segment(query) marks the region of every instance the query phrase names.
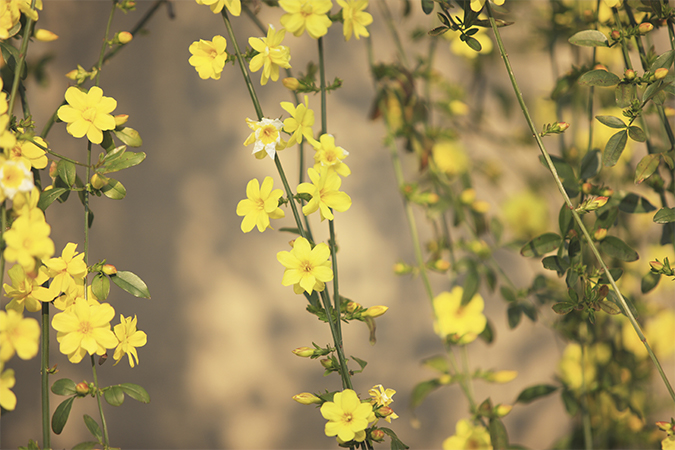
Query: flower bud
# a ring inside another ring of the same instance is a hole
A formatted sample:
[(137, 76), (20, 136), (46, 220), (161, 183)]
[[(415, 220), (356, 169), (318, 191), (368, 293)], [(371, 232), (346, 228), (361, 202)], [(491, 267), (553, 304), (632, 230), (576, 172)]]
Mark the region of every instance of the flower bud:
[(643, 22), (645, 23), (641, 23), (638, 27), (638, 31), (640, 35), (644, 35), (648, 33), (654, 29), (654, 27), (651, 23), (647, 22)]
[(656, 423), (657, 427), (663, 431), (669, 432), (668, 431), (672, 430), (672, 422), (658, 421)]
[(292, 397), (295, 401), (303, 405), (320, 404), (324, 402), (321, 399), (313, 394), (307, 392), (303, 392)]
[(665, 266), (661, 262), (657, 260), (658, 261), (653, 261), (649, 262), (649, 264), (652, 270), (656, 272), (660, 272), (663, 268)]
[(611, 197), (613, 194), (614, 190), (610, 188), (606, 188), (602, 190), (601, 195), (605, 197)]
[(460, 194), (459, 198), (460, 202), (464, 205), (470, 205), (475, 201), (476, 197), (476, 193), (475, 189), (471, 188), (470, 188), (463, 190)]
[(395, 264), (394, 263), (393, 269), (395, 274), (400, 275), (407, 274), (412, 272), (412, 267), (404, 263), (400, 262)]
[(112, 276), (117, 274), (117, 270), (115, 266), (111, 264), (104, 264), (101, 270), (105, 275)]
[(54, 161), (52, 161), (49, 168), (49, 175), (52, 180), (56, 180), (55, 179), (58, 175), (57, 167), (57, 163)]
[(383, 417), (381, 418), (387, 417), (394, 413), (393, 409), (387, 406), (383, 406), (379, 408), (378, 408), (376, 412), (377, 417)]
[(636, 77), (636, 72), (632, 69), (627, 69), (626, 71), (625, 69), (624, 75), (625, 79), (629, 81), (634, 80)]
[(90, 390), (89, 385), (86, 381), (82, 381), (76, 385), (75, 389), (79, 397), (80, 396), (86, 396), (89, 392)]
[(384, 314), (388, 309), (388, 307), (380, 305), (376, 306), (369, 307), (366, 311), (362, 313), (362, 317), (368, 317), (375, 318), (380, 316)]
[(664, 78), (666, 77), (668, 73), (668, 69), (666, 68), (658, 68), (654, 73), (655, 79), (659, 80)]
[(425, 200), (427, 204), (437, 204), (440, 199), (440, 197), (435, 193), (428, 193)]
[(505, 416), (512, 410), (513, 406), (511, 405), (504, 405), (500, 404), (495, 407), (495, 414), (500, 418), (504, 417)]
[(511, 381), (517, 377), (517, 371), (509, 370), (500, 370), (502, 371), (493, 372), (488, 375), (487, 380), (497, 383), (506, 383)]
[(50, 31), (43, 29), (39, 29), (34, 32), (34, 36), (36, 40), (43, 42), (50, 42), (58, 39), (58, 35)]
[(116, 128), (117, 127), (124, 125), (127, 122), (129, 117), (128, 114), (120, 114), (114, 116)]
[(445, 260), (439, 259), (440, 260), (436, 260), (433, 264), (433, 268), (438, 271), (442, 272), (446, 272), (450, 267), (450, 263), (449, 262)]
[(371, 431), (370, 432), (370, 436), (373, 441), (377, 442), (381, 442), (383, 441), (385, 436), (385, 432), (382, 430), (378, 428)]
[(586, 182), (582, 184), (582, 188), (581, 189), (583, 193), (587, 195), (591, 193), (592, 191), (593, 186), (591, 183), (587, 182)]
[(560, 132), (563, 132), (570, 127), (570, 124), (566, 122), (558, 122), (556, 125)]
[(288, 89), (293, 91), (297, 90), (300, 84), (298, 80), (297, 79), (292, 77), (287, 77), (289, 78), (285, 78), (282, 80), (282, 84)]
[(487, 213), (490, 209), (490, 205), (487, 201), (481, 200), (477, 200), (472, 203), (471, 208), (474, 211), (478, 213), (483, 214)]
[(594, 233), (594, 239), (597, 241), (602, 241), (607, 236), (608, 230), (605, 228), (598, 228)]
[(613, 30), (610, 35), (611, 39), (615, 40), (616, 41), (620, 40), (621, 36), (621, 35), (620, 31), (616, 30)]
[(74, 81), (76, 80), (78, 75), (78, 71), (77, 69), (73, 69), (65, 75), (68, 79), (70, 79)]
[(452, 381), (452, 377), (448, 374), (443, 374), (438, 380), (441, 385), (446, 385), (451, 383)]
[(128, 43), (133, 39), (133, 35), (129, 32), (125, 31), (122, 31), (117, 33), (116, 38), (119, 43), (123, 45)]
[(106, 185), (108, 184), (109, 180), (108, 178), (104, 176), (97, 173), (93, 174), (90, 180), (92, 186), (96, 189), (100, 189)]
[(589, 205), (589, 209), (590, 211), (598, 209), (606, 204), (609, 199), (608, 197), (604, 196), (599, 196), (595, 198), (594, 198)]
[(303, 346), (305, 347), (300, 347), (293, 350), (294, 351), (291, 352), (300, 357), (304, 357), (305, 358), (310, 357), (314, 355), (314, 349), (309, 347)]
[(330, 359), (323, 359), (319, 361), (323, 367), (328, 370), (335, 370), (335, 368), (332, 360)]

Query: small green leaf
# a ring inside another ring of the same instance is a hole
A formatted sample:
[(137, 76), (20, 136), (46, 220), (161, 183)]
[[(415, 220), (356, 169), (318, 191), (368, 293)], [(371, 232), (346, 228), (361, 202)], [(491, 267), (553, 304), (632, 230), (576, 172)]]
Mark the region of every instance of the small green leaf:
[(618, 209), (623, 212), (635, 214), (636, 213), (644, 213), (651, 212), (657, 209), (645, 198), (633, 193), (629, 193), (622, 199), (618, 205)]
[(582, 160), (579, 178), (585, 180), (592, 178), (598, 174), (600, 170), (601, 166), (601, 156), (600, 151), (596, 149), (590, 151), (585, 154)]
[(621, 313), (621, 309), (615, 304), (612, 302), (608, 300), (603, 300), (599, 305), (602, 310), (606, 313), (612, 315), (617, 315)]
[[(123, 383), (119, 386), (124, 392), (126, 394), (135, 400), (144, 403), (150, 403), (150, 397), (146, 390), (142, 387), (138, 385), (130, 383)], [(363, 367), (361, 368), (365, 367), (365, 363)]]
[(438, 379), (431, 379), (433, 380), (424, 381), (417, 384), (413, 389), (411, 396), (411, 408), (413, 409), (417, 408), (430, 393), (442, 385)]
[(72, 187), (75, 182), (76, 176), (76, 167), (72, 162), (64, 160), (60, 160), (57, 164), (57, 173), (59, 177), (68, 187)]
[(640, 258), (637, 252), (620, 239), (614, 236), (608, 236), (601, 241), (599, 246), (602, 251), (608, 255), (627, 262), (637, 261)]
[[(609, 273), (614, 281), (618, 281), (622, 276), (624, 272), (622, 268), (611, 268), (613, 269), (609, 269)], [(598, 283), (601, 284), (610, 284), (609, 278), (606, 273), (603, 273), (599, 278)]]
[(617, 86), (615, 90), (615, 98), (617, 105), (621, 108), (625, 108), (629, 107), (634, 100), (637, 100), (637, 89), (634, 84), (621, 82)]
[(500, 288), (500, 292), (503, 298), (508, 302), (516, 302), (517, 300), (517, 296), (514, 290), (511, 288), (507, 286), (503, 286)]
[(650, 71), (653, 72), (660, 68), (668, 68), (672, 65), (675, 60), (675, 50), (668, 50), (659, 56), (650, 67)]
[(476, 294), (478, 291), (480, 284), (480, 276), (477, 270), (474, 265), (470, 265), (469, 270), (466, 277), (464, 281), (462, 298), (461, 301), (461, 306), (467, 305)]
[(439, 372), (442, 374), (448, 374), (450, 371), (447, 360), (445, 356), (435, 356), (433, 357), (427, 358), (422, 361), (422, 365), (431, 369)]
[(97, 439), (99, 443), (103, 443), (103, 436), (99, 425), (96, 420), (86, 414), (83, 417), (85, 424), (87, 428), (93, 436)]
[(421, 3), (422, 8), (423, 12), (427, 15), (431, 14), (432, 11), (433, 13), (434, 5), (434, 1), (432, 0), (422, 0)]
[(568, 40), (571, 44), (579, 46), (592, 47), (608, 47), (608, 39), (602, 32), (595, 30), (584, 30), (578, 32), (569, 38)]
[(137, 297), (150, 299), (150, 294), (146, 284), (135, 274), (129, 271), (116, 271), (118, 272), (110, 277), (115, 284), (127, 292)]
[(49, 189), (40, 193), (40, 197), (38, 201), (38, 206), (42, 211), (46, 211), (47, 207), (48, 207), (56, 200), (64, 194), (69, 192), (69, 190), (64, 188), (58, 188), (54, 187), (56, 188)]
[(565, 315), (569, 313), (574, 309), (575, 305), (574, 303), (568, 302), (559, 302), (552, 305), (552, 307), (553, 311), (557, 314), (561, 315)]
[(625, 129), (627, 126), (622, 119), (614, 116), (604, 115), (600, 115), (595, 117), (598, 121), (607, 126), (612, 128), (621, 129)]
[(494, 341), (495, 333), (494, 334), (494, 329), (489, 319), (488, 319), (485, 326), (484, 330), (480, 333), (478, 337), (484, 341), (485, 343), (490, 344)]
[[(551, 155), (550, 158), (562, 182), (564, 188), (569, 197), (576, 197), (578, 194), (579, 182), (575, 175), (574, 170), (570, 164), (558, 157)], [(543, 155), (539, 155), (539, 160), (542, 165), (548, 169), (548, 165)]]
[(569, 267), (569, 262), (565, 259), (561, 258), (556, 255), (551, 255), (553, 256), (548, 256), (542, 259), (542, 264), (545, 269), (555, 271), (557, 272), (558, 276), (562, 276), (566, 272)]
[(477, 52), (479, 52), (482, 50), (482, 46), (478, 40), (470, 36), (467, 36), (465, 41), (469, 47), (473, 50)]
[(451, 29), (445, 26), (440, 26), (435, 28), (434, 28), (427, 33), (431, 36), (438, 36), (443, 34)]
[(130, 147), (140, 147), (142, 144), (142, 140), (138, 132), (134, 128), (126, 127), (120, 130), (115, 129), (113, 132), (119, 140)]
[(507, 309), (507, 317), (509, 328), (513, 329), (517, 327), (521, 320), (523, 311), (519, 304), (515, 303), (510, 303)]
[(628, 126), (628, 131), (629, 137), (633, 140), (637, 142), (645, 142), (646, 140), (646, 136), (644, 132), (640, 127), (636, 126), (630, 126), (629, 128)]
[(105, 196), (114, 200), (118, 200), (123, 199), (126, 195), (126, 190), (122, 183), (112, 178), (109, 178), (109, 182), (101, 188), (101, 191)]
[(661, 274), (657, 274), (650, 271), (643, 276), (641, 280), (641, 291), (644, 295), (649, 292), (655, 288), (658, 284), (661, 278)]
[(509, 440), (506, 428), (500, 419), (496, 418), (490, 418), (489, 423), (489, 431), (491, 443), (492, 447), (496, 450), (501, 450), (510, 448), (509, 444)]
[(393, 450), (406, 450), (410, 448), (400, 440), (393, 430), (385, 427), (380, 427), (381, 430), (391, 438), (390, 449)]
[(94, 278), (91, 285), (94, 296), (100, 301), (105, 301), (108, 296), (110, 288), (110, 281), (108, 277), (102, 273), (98, 273)]
[(146, 158), (146, 154), (143, 152), (132, 153), (134, 152), (125, 152), (110, 160), (106, 160), (99, 172), (105, 174), (114, 172), (138, 165)]
[(52, 429), (55, 434), (60, 434), (63, 430), (68, 419), (72, 406), (75, 396), (68, 398), (58, 405), (52, 417)]
[(574, 395), (568, 389), (564, 389), (561, 396), (566, 410), (570, 416), (574, 417), (579, 409), (579, 405)]
[(618, 76), (612, 73), (605, 70), (597, 69), (599, 70), (592, 70), (581, 75), (578, 80), (578, 84), (585, 86), (596, 86), (605, 87), (614, 86), (618, 84), (621, 80)]
[(92, 450), (102, 445), (98, 442), (92, 441), (86, 441), (88, 442), (83, 442), (76, 445), (72, 447), (72, 450)]
[(672, 223), (670, 222), (675, 222), (675, 207), (671, 208), (664, 207), (659, 210), (653, 217), (653, 222), (661, 224)]
[(611, 137), (607, 143), (603, 155), (603, 165), (607, 167), (614, 166), (618, 161), (625, 147), (627, 142), (628, 136), (627, 130), (622, 130)]
[(562, 237), (555, 233), (546, 233), (533, 239), (527, 243), (521, 248), (520, 253), (522, 256), (527, 257), (542, 256), (558, 248), (562, 241)]
[(121, 387), (117, 386), (112, 386), (103, 389), (104, 397), (107, 403), (108, 403), (112, 406), (119, 406), (123, 404), (124, 400), (124, 392)]
[(520, 393), (516, 401), (518, 403), (522, 403), (526, 404), (538, 399), (549, 395), (556, 391), (558, 387), (552, 385), (544, 384), (540, 384), (526, 388)]
[(64, 396), (68, 396), (73, 395), (77, 393), (76, 388), (76, 383), (70, 379), (64, 378), (56, 381), (52, 384), (51, 390), (54, 394)]
[(637, 165), (634, 180), (634, 184), (639, 184), (650, 177), (654, 173), (658, 167), (660, 162), (660, 154), (648, 154), (643, 157)]

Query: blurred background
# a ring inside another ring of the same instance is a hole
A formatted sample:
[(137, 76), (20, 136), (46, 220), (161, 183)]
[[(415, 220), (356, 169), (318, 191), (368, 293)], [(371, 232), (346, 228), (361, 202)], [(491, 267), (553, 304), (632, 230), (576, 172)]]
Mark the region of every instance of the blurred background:
[[(336, 448), (335, 440), (324, 435), (324, 420), (316, 408), (295, 403), (290, 397), (300, 392), (341, 389), (337, 374), (324, 378), (319, 362), (296, 357), (290, 351), (297, 347), (332, 342), (328, 327), (305, 312), (306, 300), (280, 284), (283, 268), (275, 258), (293, 236), (277, 231), (242, 233), (235, 210), (250, 179), (271, 176), (280, 183), (271, 159), (255, 160), (243, 143), (250, 131), (244, 119), (256, 117), (238, 67), (227, 65), (220, 80), (201, 80), (188, 61), (191, 42), (227, 33), (221, 18), (193, 1), (171, 1), (173, 19), (164, 4), (137, 37), (103, 68), (100, 84), (105, 94), (118, 100), (116, 112), (130, 115), (127, 125), (141, 132), (146, 161), (118, 176), (129, 192), (123, 201), (94, 198), (89, 263), (105, 259), (119, 269), (137, 273), (148, 284), (152, 299), (137, 299), (113, 286), (110, 301), (118, 314), (138, 316), (138, 328), (148, 333), (148, 345), (139, 349), (140, 365), (131, 370), (125, 360), (113, 369), (111, 361), (98, 369), (101, 386), (131, 381), (147, 388), (152, 403), (143, 405), (128, 398), (121, 407), (104, 406), (114, 447), (146, 449), (249, 448)], [(341, 24), (334, 24), (325, 39), (327, 79), (342, 78), (344, 87), (328, 96), (328, 130), (350, 154), (347, 161), (353, 173), (341, 185), (354, 201), (350, 210), (336, 215), (341, 294), (365, 306), (386, 305), (391, 309), (377, 321), (377, 345), (369, 345), (367, 326), (356, 321), (344, 327), (345, 351), (369, 362), (364, 372), (354, 377), (355, 390), (364, 393), (376, 383), (397, 390), (392, 407), (400, 417), (391, 426), (410, 448), (440, 448), (442, 440), (455, 433), (456, 420), (468, 417), (468, 406), (458, 387), (448, 387), (431, 394), (413, 416), (408, 406), (413, 385), (436, 375), (420, 365), (422, 359), (444, 352), (440, 341), (433, 331), (431, 309), (419, 278), (394, 276), (392, 265), (399, 261), (415, 261), (388, 149), (383, 144), (385, 129), (381, 121), (370, 121), (374, 94), (364, 40), (344, 42)], [(38, 25), (60, 36), (54, 43), (31, 43), (28, 60), (54, 55), (46, 67), (47, 83), (39, 86), (31, 76), (27, 91), (38, 131), (59, 105), (70, 82), (64, 75), (79, 64), (88, 69), (97, 60), (110, 7), (107, 1), (45, 1)], [(468, 346), (473, 367), (518, 371), (518, 378), (505, 386), (475, 382), (476, 398), (511, 404), (523, 387), (552, 381), (564, 344), (547, 325), (556, 318), (547, 312), (534, 324), (525, 319), (516, 330), (508, 330), (504, 302), (481, 291), (486, 301), (486, 313), (497, 331), (493, 345), (478, 341)], [(466, 123), (465, 147), (471, 156), (490, 157), (503, 170), (502, 190), (478, 187), (479, 197), (491, 203), (495, 215), (508, 193), (524, 188), (523, 171), (540, 175), (553, 203), (560, 204), (553, 184), (536, 161), (538, 150), (530, 144), (499, 150), (499, 132), (526, 127), (520, 116), (503, 117), (493, 97), (485, 105), (485, 118), (494, 133), (478, 134)], [(38, 358), (26, 362), (15, 358), (8, 365), (16, 370), (17, 410), (2, 417), (2, 448), (15, 448), (41, 438)], [(572, 427), (557, 394), (525, 406), (516, 406), (504, 420), (512, 441), (532, 448), (546, 448)], [(530, 2), (511, 3), (516, 26), (503, 29), (517, 73), (529, 99), (547, 94), (554, 81), (553, 69), (536, 41), (524, 43)], [(73, 195), (66, 203), (49, 207), (47, 215), (58, 254), (68, 241), (83, 242), (83, 212)], [(91, 438), (81, 419), (84, 413), (97, 417), (94, 400), (76, 401), (62, 436), (52, 437), (53, 448), (67, 448)], [(471, 62), (452, 53), (448, 41), (439, 42), (438, 65), (445, 76), (471, 84)], [(279, 81), (260, 88), (259, 73), (252, 75), (267, 118), (285, 115), (278, 102), (293, 100)], [(394, 62), (397, 57), (378, 8), (370, 5), (375, 21), (370, 27), (376, 61)], [(515, 283), (527, 283), (540, 265), (506, 249), (495, 254)], [(87, 142), (68, 137), (63, 123), (57, 123), (47, 140), (56, 152), (83, 160)], [(283, 43), (291, 48), (293, 70), (304, 72), (308, 62), (316, 59), (316, 40), (288, 35)], [(51, 362), (59, 364), (57, 378), (92, 381), (88, 361), (73, 366), (58, 351), (54, 335)], [(437, 25), (435, 17), (423, 15), (416, 1), (410, 18), (399, 23), (401, 4), (391, 0), (390, 5), (402, 34), (422, 25), (427, 30)], [(496, 55), (484, 61), (492, 83), (512, 99), (502, 62)], [(153, 2), (138, 0), (136, 12), (115, 15), (112, 32), (131, 29)], [(244, 14), (232, 22), (241, 48), (249, 37), (262, 35)], [(289, 179), (295, 180), (294, 151), (280, 153)], [(279, 24), (280, 10), (264, 7), (259, 17), (263, 23)], [(403, 155), (408, 179), (415, 180), (417, 167), (413, 156)], [(435, 292), (450, 288), (446, 276), (431, 274)], [(324, 240), (328, 233), (314, 216), (315, 235)], [(310, 95), (310, 105), (319, 115), (320, 97)], [(290, 214), (273, 227), (293, 226)], [(421, 235), (431, 235), (420, 213)], [(62, 398), (51, 396), (52, 412)], [(672, 301), (673, 288), (660, 294)], [(672, 358), (666, 368), (673, 375)]]

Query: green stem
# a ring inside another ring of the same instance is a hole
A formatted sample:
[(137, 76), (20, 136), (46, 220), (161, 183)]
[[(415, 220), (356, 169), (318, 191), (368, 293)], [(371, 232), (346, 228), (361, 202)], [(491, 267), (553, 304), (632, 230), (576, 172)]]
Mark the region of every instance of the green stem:
[(585, 450), (591, 450), (593, 447), (593, 442), (591, 420), (588, 398), (589, 394), (587, 389), (586, 380), (585, 359), (586, 361), (586, 349), (587, 345), (585, 341), (580, 344), (581, 352), (581, 359), (580, 363), (581, 373), (581, 386), (582, 408), (582, 420), (584, 439)]
[(385, 20), (385, 23), (389, 29), (393, 39), (403, 66), (408, 68), (408, 61), (399, 36), (396, 25), (393, 20), (391, 12), (389, 8), (386, 0), (379, 0), (378, 5)]
[(563, 186), (559, 176), (535, 126), (519, 88), (492, 12), (489, 2), (486, 3), (489, 20), (503, 61), (519, 104), (530, 129), (543, 156), (559, 190), (586, 240), (592, 252), (601, 266), (617, 296), (623, 310), (646, 349), (659, 373), (673, 401), (675, 402), (675, 393), (661, 365), (649, 344), (627, 303), (593, 241), (589, 233), (575, 209)]
[(41, 397), (41, 416), (43, 441), (42, 448), (47, 449), (51, 448), (50, 408), (49, 389), (49, 340), (50, 324), (49, 320), (50, 316), (49, 307), (50, 303), (44, 301), (41, 306)]
[(621, 34), (621, 47), (625, 65), (629, 69), (633, 69), (632, 63), (629, 54), (626, 39), (623, 33), (623, 26), (617, 9), (613, 6), (612, 10), (616, 26), (618, 30)]
[[(23, 33), (21, 47), (19, 53), (19, 59), (15, 66), (13, 82), (12, 85), (10, 95), (8, 102), (8, 114), (12, 114), (17, 94), (23, 73), (23, 69), (25, 62), (28, 46), (35, 21), (33, 19), (27, 18)], [(36, 0), (32, 0), (31, 8), (34, 12)]]
[(109, 449), (110, 446), (109, 441), (109, 437), (107, 424), (103, 413), (101, 397), (101, 392), (98, 387), (99, 385), (97, 375), (96, 365), (94, 355), (90, 355), (91, 361), (94, 384), (96, 388), (96, 397), (99, 414), (101, 418), (102, 425), (102, 429), (104, 436), (104, 449)]
[(96, 66), (97, 70), (94, 83), (97, 87), (99, 84), (100, 74), (104, 59), (106, 47), (108, 46), (108, 38), (111, 26), (115, 11), (117, 7), (116, 2), (113, 2), (112, 8), (110, 13), (106, 27), (98, 62)]
[(323, 38), (319, 38), (318, 41), (319, 66), (320, 80), (321, 102), (321, 135), (327, 133), (327, 107), (326, 90), (325, 71), (325, 67), (323, 45)]

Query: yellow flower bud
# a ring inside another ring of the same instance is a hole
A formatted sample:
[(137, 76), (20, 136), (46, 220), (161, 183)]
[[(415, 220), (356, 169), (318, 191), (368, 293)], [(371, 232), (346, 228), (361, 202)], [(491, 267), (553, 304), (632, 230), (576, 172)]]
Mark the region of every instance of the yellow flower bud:
[(121, 45), (122, 43), (123, 45), (128, 43), (133, 39), (133, 35), (129, 32), (125, 31), (120, 31), (122, 32), (117, 33), (117, 39)]
[(604, 239), (607, 235), (608, 231), (604, 228), (600, 228), (596, 230), (594, 234), (594, 238), (596, 241), (600, 241)]
[(305, 357), (305, 358), (313, 356), (314, 352), (314, 349), (309, 347), (303, 346), (305, 347), (300, 347), (293, 350), (292, 352), (296, 355), (300, 357)]
[(440, 259), (436, 260), (433, 264), (434, 269), (438, 271), (443, 272), (447, 271), (450, 267), (450, 263), (447, 261)]
[(460, 201), (463, 205), (470, 205), (475, 201), (476, 197), (476, 193), (475, 189), (471, 188), (468, 188), (461, 192), (459, 197)]
[(614, 190), (610, 188), (606, 188), (600, 193), (605, 197), (609, 197), (613, 195)]
[(448, 374), (443, 374), (438, 380), (440, 384), (445, 385), (450, 384), (452, 381), (452, 377)]
[(412, 272), (412, 267), (404, 263), (401, 262), (399, 263), (394, 264), (393, 269), (395, 274), (400, 275), (407, 274)]
[(326, 369), (329, 370), (334, 370), (335, 368), (331, 359), (326, 359), (328, 358), (320, 360), (321, 365)]
[(517, 377), (517, 371), (509, 370), (503, 370), (492, 373), (486, 378), (490, 381), (497, 383), (506, 383), (511, 381)]
[(495, 407), (495, 412), (497, 416), (501, 418), (505, 416), (512, 410), (513, 406), (511, 405), (504, 405), (500, 404)]
[(75, 389), (79, 397), (80, 396), (86, 396), (89, 392), (90, 391), (89, 384), (85, 381), (83, 381), (77, 384)]
[(115, 266), (111, 264), (106, 264), (102, 267), (101, 271), (106, 275), (110, 276), (115, 275), (117, 274), (117, 270)]
[(78, 75), (78, 71), (77, 69), (73, 69), (65, 75), (68, 79), (70, 79), (74, 81), (76, 80)]
[(34, 35), (35, 39), (41, 42), (50, 42), (58, 39), (58, 35), (48, 30), (43, 29), (39, 29), (34, 32)]
[(293, 396), (292, 398), (297, 402), (304, 405), (319, 404), (324, 403), (321, 399), (313, 394), (305, 392)]
[(672, 426), (671, 422), (659, 421), (656, 422), (657, 427), (663, 431), (669, 432), (672, 428)]
[(651, 23), (647, 22), (643, 22), (645, 23), (641, 23), (638, 27), (638, 31), (640, 35), (644, 35), (648, 33), (654, 29), (654, 27)]
[(593, 188), (593, 186), (591, 183), (587, 182), (582, 184), (582, 192), (587, 195), (591, 193)]
[(636, 78), (636, 72), (632, 69), (628, 69), (624, 72), (624, 76), (626, 80), (632, 80)]
[(120, 114), (114, 116), (116, 128), (117, 127), (124, 125), (127, 122), (129, 117), (128, 114)]
[(475, 212), (483, 214), (487, 213), (490, 209), (490, 204), (486, 201), (481, 200), (477, 200), (472, 203), (471, 207)]
[(52, 180), (53, 180), (58, 176), (57, 167), (57, 163), (54, 161), (52, 161), (49, 168), (49, 175)]
[(376, 306), (373, 306), (369, 308), (364, 312), (362, 313), (362, 317), (368, 317), (375, 318), (380, 316), (384, 314), (388, 309), (388, 307), (380, 305)]
[(615, 40), (616, 41), (620, 40), (621, 36), (621, 35), (620, 31), (617, 30), (613, 30), (610, 35), (611, 39)]
[(108, 184), (109, 180), (108, 178), (104, 176), (97, 173), (93, 173), (95, 174), (92, 176), (90, 181), (92, 186), (96, 189), (100, 189), (106, 185)]
[(658, 68), (654, 73), (655, 79), (659, 80), (664, 78), (666, 77), (668, 73), (668, 69), (666, 68)]
[(376, 412), (376, 415), (383, 418), (389, 416), (394, 413), (393, 409), (387, 406), (383, 406), (379, 408), (378, 408)]
[(379, 429), (375, 429), (370, 432), (370, 436), (373, 441), (377, 442), (381, 442), (384, 440), (385, 434), (383, 430)]
[(297, 79), (292, 77), (287, 77), (289, 78), (285, 78), (282, 80), (282, 84), (288, 89), (293, 91), (297, 90), (300, 84), (298, 80)]
[(362, 307), (359, 303), (351, 301), (347, 303), (347, 311), (351, 313), (360, 308), (362, 308)]

